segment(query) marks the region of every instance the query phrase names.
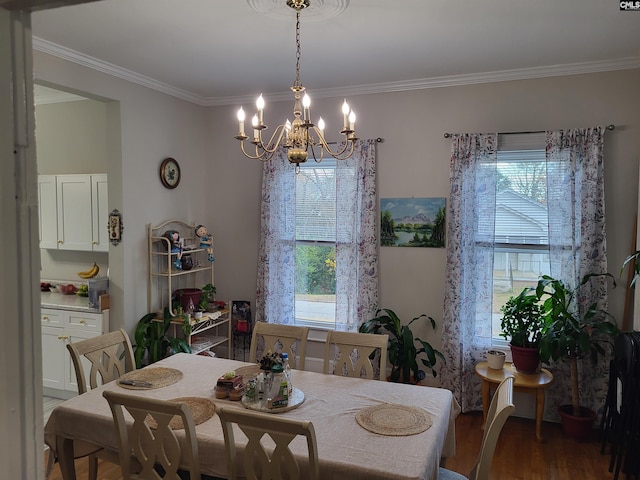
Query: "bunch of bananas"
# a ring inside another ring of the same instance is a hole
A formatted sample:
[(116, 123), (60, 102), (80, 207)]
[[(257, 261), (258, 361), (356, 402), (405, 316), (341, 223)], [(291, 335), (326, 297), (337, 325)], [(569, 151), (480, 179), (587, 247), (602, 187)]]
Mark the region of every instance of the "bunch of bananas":
[(100, 268), (95, 262), (94, 262), (93, 266), (88, 270), (87, 271), (83, 271), (77, 272), (77, 274), (80, 278), (84, 279), (88, 279), (93, 278), (98, 275)]

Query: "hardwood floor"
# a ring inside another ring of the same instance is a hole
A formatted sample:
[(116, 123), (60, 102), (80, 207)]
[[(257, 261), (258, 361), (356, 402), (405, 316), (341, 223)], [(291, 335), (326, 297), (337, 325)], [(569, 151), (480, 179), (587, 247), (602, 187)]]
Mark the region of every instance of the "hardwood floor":
[[(588, 442), (578, 442), (564, 437), (558, 424), (544, 422), (543, 427), (544, 443), (536, 442), (534, 421), (510, 416), (504, 427), (496, 450), (492, 467), (491, 480), (604, 480), (613, 479), (613, 474), (608, 472), (609, 456), (600, 454), (600, 444), (596, 430)], [(482, 434), (482, 416), (480, 412), (460, 415), (456, 421), (457, 455), (446, 460), (444, 467), (467, 475), (476, 458)], [(122, 480), (118, 466), (100, 462), (98, 479), (103, 480)], [(79, 480), (87, 477), (87, 459), (78, 459), (76, 465)], [(56, 463), (49, 480), (61, 480), (59, 468)], [(624, 478), (621, 474), (620, 480)]]

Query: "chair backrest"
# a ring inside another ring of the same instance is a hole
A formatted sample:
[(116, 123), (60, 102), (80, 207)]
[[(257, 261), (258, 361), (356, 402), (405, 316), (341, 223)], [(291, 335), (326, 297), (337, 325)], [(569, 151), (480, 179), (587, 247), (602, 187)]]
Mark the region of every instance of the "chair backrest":
[(495, 392), (489, 408), (479, 454), (476, 462), (469, 476), (469, 480), (488, 480), (494, 453), (501, 431), (507, 419), (515, 409), (513, 401), (513, 391), (514, 377), (508, 377), (500, 383)]
[[(242, 465), (242, 477), (251, 480), (278, 480), (284, 478), (292, 480), (319, 480), (319, 469), (317, 445), (314, 427), (311, 422), (295, 420), (281, 416), (230, 407), (222, 407), (217, 411), (224, 433), (228, 479), (233, 480), (239, 478), (239, 466)], [(294, 439), (300, 435), (306, 438), (308, 457), (308, 468), (301, 467), (290, 447)], [(234, 434), (235, 423), (248, 439), (239, 456)], [(266, 445), (262, 444), (264, 438)]]
[[(120, 330), (66, 345), (71, 355), (76, 375), (79, 394), (87, 392), (87, 381), (82, 363), (82, 356), (91, 362), (89, 377), (89, 383), (91, 390), (102, 384), (107, 383), (122, 376), (123, 374), (136, 369), (133, 351), (129, 338), (125, 330)], [(101, 378), (98, 384), (98, 374)]]
[[(272, 324), (264, 322), (256, 322), (253, 330), (249, 356), (249, 362), (259, 362), (260, 358), (269, 350), (279, 353), (287, 353), (289, 357), (290, 367), (300, 370), (304, 370), (307, 340), (309, 328), (305, 327), (276, 324)], [(260, 342), (262, 338), (264, 343)]]
[[(109, 403), (113, 415), (117, 435), (120, 464), (124, 480), (170, 479), (179, 480), (178, 471), (182, 458), (185, 457), (191, 480), (200, 480), (200, 472), (198, 448), (193, 417), (187, 404), (124, 394), (114, 391), (104, 390), (103, 395)], [(182, 421), (187, 447), (183, 453), (175, 430), (171, 428), (170, 421), (177, 415)], [(133, 425), (128, 428), (124, 413), (125, 408), (133, 418)], [(165, 473), (160, 474), (157, 468), (159, 464)]]
[[(350, 332), (329, 331), (326, 339), (324, 358), (324, 374), (332, 373), (351, 377), (361, 377), (371, 379), (375, 378), (375, 369), (372, 360), (376, 351), (379, 350), (379, 366), (378, 379), (386, 381), (386, 373), (388, 338), (388, 334), (374, 334)], [(331, 371), (331, 362), (333, 362), (333, 368)]]

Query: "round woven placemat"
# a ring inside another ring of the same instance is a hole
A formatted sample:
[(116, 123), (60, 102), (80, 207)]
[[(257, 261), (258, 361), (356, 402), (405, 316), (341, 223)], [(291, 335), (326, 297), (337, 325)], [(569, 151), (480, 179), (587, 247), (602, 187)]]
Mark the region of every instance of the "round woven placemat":
[[(210, 419), (215, 413), (215, 404), (206, 398), (194, 397), (179, 397), (168, 401), (179, 403), (185, 403), (189, 407), (194, 421), (194, 425), (198, 425)], [(184, 425), (180, 416), (176, 415), (170, 421), (168, 425), (173, 430), (184, 429)], [(145, 420), (151, 429), (157, 429), (157, 421), (149, 414)]]
[[(176, 369), (163, 367), (147, 367), (142, 369), (129, 372), (119, 378), (118, 385), (126, 389), (139, 390), (144, 390), (164, 387), (175, 383), (181, 379), (183, 375), (181, 371)], [(133, 382), (133, 384), (126, 384), (122, 383), (123, 380)]]
[(364, 408), (356, 414), (356, 421), (364, 428), (374, 433), (389, 436), (402, 436), (418, 434), (425, 431), (431, 427), (432, 423), (430, 416), (421, 408), (395, 404), (382, 404)]

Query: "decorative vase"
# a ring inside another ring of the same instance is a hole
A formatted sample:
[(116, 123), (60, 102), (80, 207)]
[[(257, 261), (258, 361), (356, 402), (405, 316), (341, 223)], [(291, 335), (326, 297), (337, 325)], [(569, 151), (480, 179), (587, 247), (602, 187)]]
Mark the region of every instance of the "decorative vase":
[(586, 407), (580, 406), (580, 416), (573, 416), (573, 405), (563, 405), (559, 407), (559, 412), (561, 419), (562, 430), (564, 434), (578, 441), (583, 441), (588, 439), (593, 429), (593, 424), (596, 418), (596, 413)]
[(181, 263), (182, 269), (183, 270), (187, 271), (192, 269), (193, 267), (193, 258), (190, 256), (192, 255), (184, 254), (181, 259)]
[(539, 348), (521, 347), (510, 345), (513, 363), (515, 367), (520, 373), (529, 374), (537, 372), (540, 361)]
[(498, 350), (489, 350), (486, 355), (488, 367), (492, 369), (499, 370), (503, 369), (506, 357), (506, 353)]

